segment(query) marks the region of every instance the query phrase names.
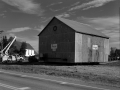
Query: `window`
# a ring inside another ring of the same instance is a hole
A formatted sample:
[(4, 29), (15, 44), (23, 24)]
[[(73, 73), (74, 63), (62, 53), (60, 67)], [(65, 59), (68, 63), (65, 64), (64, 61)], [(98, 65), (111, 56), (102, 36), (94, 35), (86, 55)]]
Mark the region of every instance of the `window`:
[(53, 29), (55, 32), (57, 30), (57, 26), (54, 26)]

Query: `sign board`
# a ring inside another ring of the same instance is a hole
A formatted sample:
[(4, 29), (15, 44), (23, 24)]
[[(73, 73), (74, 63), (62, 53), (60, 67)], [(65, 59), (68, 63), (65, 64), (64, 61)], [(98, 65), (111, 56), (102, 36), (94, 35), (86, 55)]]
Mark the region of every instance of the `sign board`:
[(56, 51), (57, 47), (57, 44), (51, 44), (51, 49), (54, 51)]
[(94, 50), (98, 50), (98, 45), (93, 45), (92, 48)]

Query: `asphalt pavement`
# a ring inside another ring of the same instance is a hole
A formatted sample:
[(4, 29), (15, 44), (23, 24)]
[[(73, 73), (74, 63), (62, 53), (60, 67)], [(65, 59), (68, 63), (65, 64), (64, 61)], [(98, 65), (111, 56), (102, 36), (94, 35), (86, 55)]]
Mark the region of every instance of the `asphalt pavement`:
[(113, 87), (107, 86), (101, 86), (93, 85), (85, 83), (84, 84), (82, 83), (78, 83), (74, 81), (72, 82), (66, 79), (51, 78), (46, 76), (46, 78), (43, 74), (44, 77), (43, 78), (41, 74), (41, 77), (39, 74), (39, 78), (36, 74), (36, 77), (34, 74), (34, 76), (31, 74), (16, 73), (0, 70), (0, 90), (119, 90), (120, 88)]

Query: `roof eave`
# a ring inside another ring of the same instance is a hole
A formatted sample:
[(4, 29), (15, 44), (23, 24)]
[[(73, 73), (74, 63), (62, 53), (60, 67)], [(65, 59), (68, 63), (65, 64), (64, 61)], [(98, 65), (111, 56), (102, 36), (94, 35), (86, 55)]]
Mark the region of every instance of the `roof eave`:
[(79, 32), (75, 30), (76, 33), (79, 33), (88, 35), (100, 37), (108, 39), (110, 38), (106, 36), (94, 35), (96, 34), (91, 34), (80, 32)]

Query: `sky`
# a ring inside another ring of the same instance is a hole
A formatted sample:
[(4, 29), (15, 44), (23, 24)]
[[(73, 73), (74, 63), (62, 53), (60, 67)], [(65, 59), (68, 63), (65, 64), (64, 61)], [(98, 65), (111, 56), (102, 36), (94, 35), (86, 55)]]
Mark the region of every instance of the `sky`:
[(54, 16), (58, 16), (64, 18), (80, 22), (81, 23), (87, 24), (98, 30), (103, 33), (109, 37), (110, 37), (110, 47), (113, 47), (120, 48), (120, 40), (119, 25), (120, 27), (119, 20), (119, 14), (120, 0), (0, 0), (0, 30), (1, 30), (5, 31), (0, 35), (0, 38), (2, 35), (13, 36), (17, 36), (17, 40), (22, 41), (26, 41), (26, 42), (31, 44), (36, 51), (38, 51), (38, 35), (44, 28)]

